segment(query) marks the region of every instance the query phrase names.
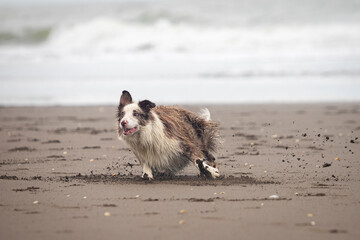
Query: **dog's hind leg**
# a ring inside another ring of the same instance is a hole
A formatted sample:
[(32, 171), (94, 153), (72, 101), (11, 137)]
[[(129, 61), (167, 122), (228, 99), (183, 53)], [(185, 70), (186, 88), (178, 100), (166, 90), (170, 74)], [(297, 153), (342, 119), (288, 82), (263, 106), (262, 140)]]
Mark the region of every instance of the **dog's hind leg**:
[(215, 168), (219, 168), (218, 164), (215, 161), (216, 159), (213, 154), (212, 154), (205, 150), (203, 150), (204, 155), (206, 160), (206, 163), (210, 166)]
[(209, 165), (206, 161), (206, 157), (203, 151), (202, 151), (196, 147), (191, 145), (188, 145), (184, 147), (184, 151), (187, 158), (191, 160), (198, 169), (199, 169), (200, 173), (208, 178), (215, 178), (220, 176), (219, 171), (216, 167), (213, 167)]
[(214, 178), (214, 179), (220, 176), (218, 168), (208, 165), (204, 159), (197, 159), (195, 162), (195, 164), (200, 171), (200, 173), (204, 175), (208, 178)]

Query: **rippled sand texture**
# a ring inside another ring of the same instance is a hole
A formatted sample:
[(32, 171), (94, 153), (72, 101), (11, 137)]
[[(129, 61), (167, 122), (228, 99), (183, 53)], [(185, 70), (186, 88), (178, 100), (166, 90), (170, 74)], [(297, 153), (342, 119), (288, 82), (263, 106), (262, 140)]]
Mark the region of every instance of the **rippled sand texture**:
[[(134, 156), (122, 142), (118, 141), (115, 131), (115, 107), (70, 107), (0, 108), (0, 222), (0, 239), (87, 239), (114, 238), (130, 239), (144, 237), (151, 239), (214, 239), (244, 236), (248, 239), (313, 239), (359, 239), (360, 205), (360, 165), (359, 158), (360, 104), (310, 105), (254, 105), (208, 106), (214, 119), (221, 122), (221, 133), (223, 143), (217, 156), (222, 177), (216, 180), (207, 180), (198, 176), (198, 172), (192, 164), (172, 179), (161, 178), (150, 182), (140, 178), (141, 169)], [(190, 106), (191, 110), (198, 111), (201, 106)]]

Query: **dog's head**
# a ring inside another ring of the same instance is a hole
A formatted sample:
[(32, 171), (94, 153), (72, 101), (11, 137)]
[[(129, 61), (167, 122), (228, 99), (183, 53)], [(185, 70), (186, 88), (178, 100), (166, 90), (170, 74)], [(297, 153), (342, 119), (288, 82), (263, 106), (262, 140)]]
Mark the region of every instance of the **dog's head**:
[(128, 91), (123, 91), (121, 96), (117, 114), (118, 126), (118, 132), (119, 136), (124, 137), (132, 136), (141, 130), (141, 128), (145, 126), (152, 118), (151, 109), (157, 106), (152, 102), (148, 100), (144, 100), (137, 103), (134, 103), (130, 94)]

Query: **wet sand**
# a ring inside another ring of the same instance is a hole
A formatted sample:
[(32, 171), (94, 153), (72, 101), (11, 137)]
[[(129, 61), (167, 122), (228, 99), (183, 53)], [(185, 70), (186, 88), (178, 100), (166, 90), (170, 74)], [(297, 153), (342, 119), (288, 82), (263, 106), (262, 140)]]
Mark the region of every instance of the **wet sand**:
[[(360, 239), (360, 104), (306, 104), (301, 105), (253, 105), (207, 106), (212, 114), (212, 119), (221, 122), (220, 131), (223, 141), (217, 157), (222, 177), (216, 180), (207, 180), (199, 177), (197, 169), (191, 164), (173, 179), (159, 179), (149, 182), (140, 178), (141, 170), (138, 162), (125, 144), (117, 139), (115, 131), (115, 107), (50, 107), (0, 108), (0, 239), (133, 239), (137, 238), (154, 239), (223, 239)], [(186, 106), (191, 110), (198, 111), (202, 106)]]

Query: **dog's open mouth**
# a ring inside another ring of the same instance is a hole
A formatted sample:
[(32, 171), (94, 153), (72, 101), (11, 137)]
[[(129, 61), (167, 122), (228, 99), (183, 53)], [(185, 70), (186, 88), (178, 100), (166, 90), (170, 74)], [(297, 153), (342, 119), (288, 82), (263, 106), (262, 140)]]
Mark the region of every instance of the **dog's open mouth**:
[(137, 127), (135, 127), (130, 129), (124, 128), (124, 135), (130, 135), (134, 133), (136, 131)]

